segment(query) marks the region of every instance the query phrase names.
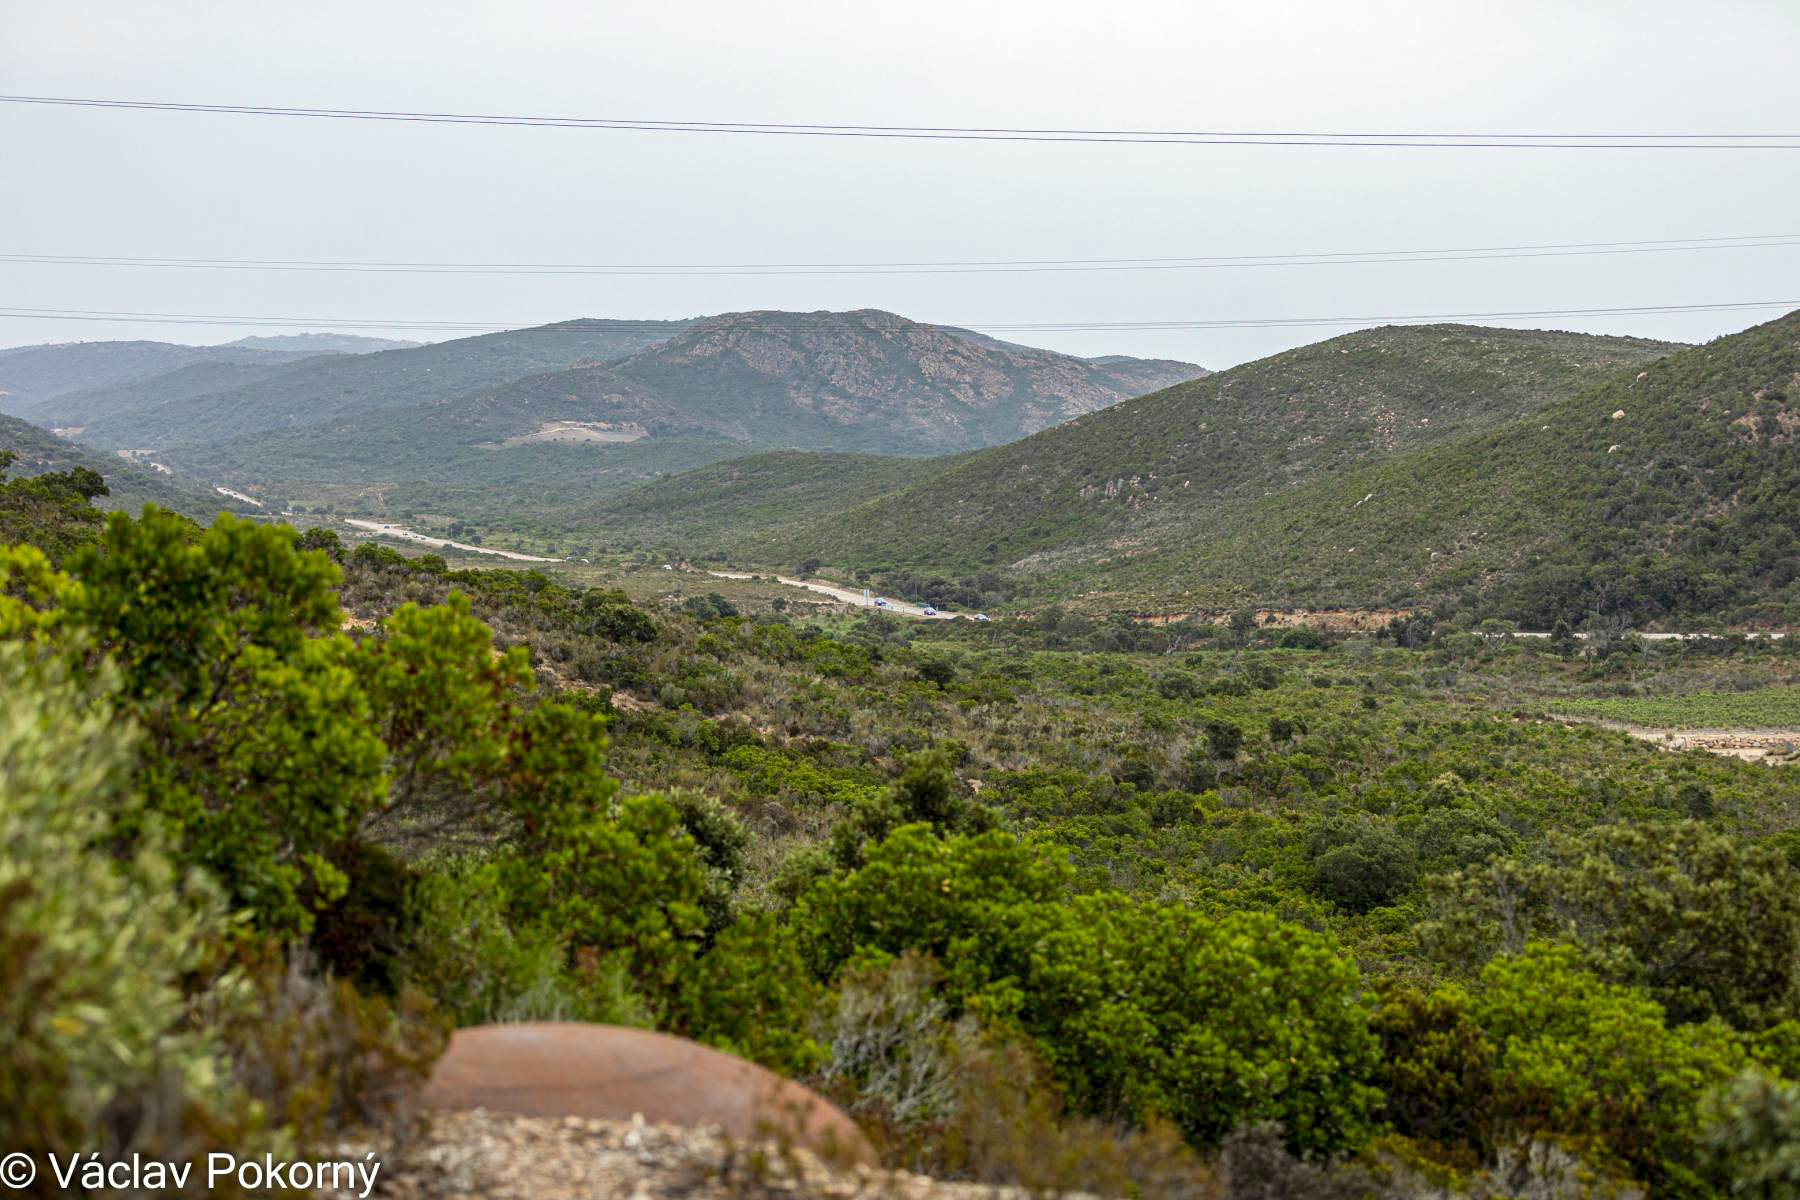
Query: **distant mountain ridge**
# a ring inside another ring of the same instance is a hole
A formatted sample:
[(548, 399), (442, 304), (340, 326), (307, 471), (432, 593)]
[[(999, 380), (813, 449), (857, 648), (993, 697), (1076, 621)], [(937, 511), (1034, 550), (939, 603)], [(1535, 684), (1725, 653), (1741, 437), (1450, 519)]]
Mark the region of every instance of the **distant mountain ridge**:
[(308, 351), (280, 351), (228, 346), (191, 346), (151, 341), (116, 341), (67, 343), (12, 348), (0, 354), (0, 413), (25, 416), (31, 408), (68, 392), (110, 387), (148, 378), (197, 363), (266, 364), (293, 362), (313, 355)]
[(190, 363), (160, 373), (63, 393), (31, 403), (19, 414), (46, 428), (70, 430), (70, 436), (80, 436), (88, 426), (134, 410), (180, 405), (198, 398), (239, 389), (271, 376), (295, 361), (283, 353), (274, 363), (209, 359)]
[[(958, 458), (893, 492), (849, 499), (772, 550), (865, 565), (871, 563), (964, 570), (996, 568), (1102, 576), (1135, 556), (1212, 537), (1246, 506), (1361, 464), (1508, 422), (1627, 366), (1646, 363), (1675, 347), (1648, 340), (1457, 326), (1412, 326), (1366, 330), (1264, 359), (1115, 405), (1021, 440)], [(587, 517), (604, 527), (618, 511), (604, 500)], [(734, 544), (751, 544), (755, 530), (739, 529)]]
[[(307, 355), (284, 370), (223, 391), (187, 396), (147, 397), (143, 403), (122, 406), (88, 424), (81, 437), (107, 447), (164, 447), (213, 441), (361, 417), (370, 413), (444, 400), (536, 372), (559, 369), (581, 359), (616, 359), (668, 338), (689, 323), (678, 321), (619, 321), (582, 320), (458, 339), (415, 347), (356, 354)], [(0, 358), (0, 380), (8, 361)], [(237, 351), (265, 355), (272, 351)]]
[(1501, 617), (1531, 628), (1704, 627), (1709, 621), (1782, 628), (1800, 627), (1800, 312), (1694, 348), (1630, 339), (1443, 326), (1371, 330), (1303, 348), (1126, 403), (1007, 446), (907, 468), (853, 464), (834, 477), (801, 456), (738, 460), (642, 486), (569, 516), (580, 534), (659, 539), (671, 552), (722, 553), (749, 565), (822, 558), (828, 568), (971, 574), (996, 569), (1033, 580), (1035, 602), (1068, 601), (1092, 610), (1168, 613), (1251, 603), (1299, 608), (1422, 607)]
[(1208, 373), (1193, 364), (1131, 359), (1100, 363), (1045, 350), (1016, 346), (875, 310), (847, 312), (744, 312), (709, 318), (648, 349), (609, 364), (528, 377), (455, 401), (441, 410), (442, 418), (493, 438), (528, 433), (535, 422), (576, 419), (638, 424), (652, 433), (708, 434), (754, 445), (915, 454), (962, 450), (1011, 440), (1147, 391)]
[(296, 334), (252, 335), (237, 339), (224, 345), (241, 348), (280, 351), (302, 351), (310, 354), (325, 353), (370, 353), (385, 350), (417, 348), (425, 343), (411, 340), (378, 338), (359, 335), (318, 332), (305, 332)]
[[(576, 504), (659, 475), (763, 450), (795, 448), (920, 456), (995, 444), (1158, 386), (1206, 373), (1192, 364), (1126, 359), (1103, 364), (870, 310), (845, 313), (736, 312), (679, 326), (616, 322), (621, 337), (611, 348), (526, 330), (511, 336), (515, 344), (562, 347), (554, 369), (507, 374), (485, 386), (410, 388), (427, 356), (465, 355), (490, 374), (503, 374), (476, 338), (352, 360), (357, 373), (388, 372), (380, 394), (360, 403), (320, 402), (314, 385), (312, 419), (272, 428), (266, 418), (272, 385), (289, 392), (300, 382), (352, 368), (339, 363), (291, 368), (260, 384), (181, 405), (185, 418), (165, 424), (163, 438), (207, 428), (225, 435), (187, 443), (166, 442), (169, 461), (253, 492), (261, 485), (289, 494), (312, 487), (382, 485), (384, 496), (427, 494), (442, 504), (446, 485), (479, 506), (486, 486), (512, 497), (531, 478), (542, 501)], [(88, 426), (82, 437), (110, 444), (153, 445), (149, 411)]]

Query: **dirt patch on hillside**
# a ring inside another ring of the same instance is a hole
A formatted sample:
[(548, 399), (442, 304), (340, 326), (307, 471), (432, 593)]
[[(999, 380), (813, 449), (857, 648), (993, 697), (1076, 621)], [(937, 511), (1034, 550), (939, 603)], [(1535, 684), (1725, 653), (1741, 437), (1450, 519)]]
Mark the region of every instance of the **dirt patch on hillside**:
[(557, 442), (619, 444), (634, 442), (648, 436), (647, 428), (634, 422), (619, 423), (566, 420), (546, 421), (534, 432), (515, 436), (496, 443), (485, 444), (484, 448), (503, 448), (542, 442)]
[(1749, 761), (1783, 765), (1800, 764), (1800, 731), (1727, 729), (1666, 729), (1607, 723), (1633, 736), (1671, 750), (1696, 749)]
[(1699, 729), (1641, 726), (1618, 721), (1562, 716), (1553, 718), (1565, 726), (1594, 726), (1624, 733), (1668, 751), (1698, 750), (1751, 762), (1763, 762), (1772, 765), (1800, 765), (1800, 729), (1734, 728)]
[[(1412, 616), (1422, 609), (1356, 609), (1334, 610), (1286, 609), (1258, 609), (1255, 613), (1258, 628), (1289, 629), (1304, 626), (1327, 632), (1343, 633), (1378, 632), (1393, 620)], [(1229, 621), (1233, 610), (1220, 609), (1188, 612), (1131, 614), (1134, 621), (1155, 626), (1164, 626), (1192, 620), (1200, 623), (1223, 624)]]

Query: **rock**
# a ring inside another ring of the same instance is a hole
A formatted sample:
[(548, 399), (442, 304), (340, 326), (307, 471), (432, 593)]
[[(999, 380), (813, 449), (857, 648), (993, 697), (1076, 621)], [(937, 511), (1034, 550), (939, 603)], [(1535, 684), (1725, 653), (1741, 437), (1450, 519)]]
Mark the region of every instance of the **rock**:
[[(375, 1195), (388, 1200), (740, 1200), (750, 1197), (820, 1200), (1031, 1200), (1022, 1191), (948, 1182), (862, 1165), (849, 1169), (835, 1167), (806, 1150), (772, 1142), (745, 1144), (712, 1131), (634, 1121), (570, 1120), (502, 1115), (488, 1111), (438, 1111), (428, 1114), (428, 1131), (399, 1147), (346, 1144), (336, 1150), (343, 1157), (359, 1160), (372, 1148), (382, 1165)], [(320, 1200), (347, 1200), (359, 1192), (325, 1190)]]
[(626, 1027), (576, 1023), (529, 1023), (468, 1028), (456, 1031), (422, 1095), (423, 1105), (439, 1110), (484, 1110), (530, 1117), (634, 1120), (694, 1128), (715, 1127), (733, 1140), (775, 1139), (845, 1161), (873, 1161), (873, 1150), (849, 1116), (811, 1090), (745, 1060), (682, 1038)]

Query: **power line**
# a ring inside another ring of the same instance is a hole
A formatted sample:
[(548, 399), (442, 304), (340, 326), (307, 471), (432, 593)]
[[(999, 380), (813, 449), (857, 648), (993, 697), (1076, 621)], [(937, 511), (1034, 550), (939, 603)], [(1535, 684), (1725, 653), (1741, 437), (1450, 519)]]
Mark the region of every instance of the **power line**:
[(109, 109), (371, 121), (633, 131), (857, 138), (1137, 144), (1317, 146), (1405, 148), (1800, 150), (1800, 134), (1743, 133), (1659, 134), (1613, 133), (1356, 133), (1305, 131), (1232, 131), (1068, 129), (699, 121), (598, 117), (562, 117), (191, 103), (121, 99), (4, 95), (0, 103)]
[(926, 262), (607, 264), (404, 262), (160, 257), (0, 253), (0, 263), (151, 268), (361, 273), (513, 275), (714, 276), (1032, 273), (1227, 269), (1438, 262), (1772, 248), (1800, 245), (1800, 233), (1747, 236), (1440, 249), (1148, 258), (957, 261)]
[[(1338, 316), (1129, 321), (1037, 322), (955, 324), (929, 323), (930, 328), (990, 333), (1115, 331), (1213, 330), (1535, 319), (1557, 317), (1591, 317), (1800, 308), (1800, 299), (1711, 303), (1361, 316)], [(373, 329), (419, 332), (505, 332), (525, 334), (663, 331), (679, 321), (580, 320), (537, 326), (504, 323), (300, 317), (265, 317), (236, 314), (177, 314), (89, 310), (0, 308), (0, 318), (322, 329)], [(758, 327), (777, 330), (817, 328), (817, 323), (777, 318), (761, 321)]]

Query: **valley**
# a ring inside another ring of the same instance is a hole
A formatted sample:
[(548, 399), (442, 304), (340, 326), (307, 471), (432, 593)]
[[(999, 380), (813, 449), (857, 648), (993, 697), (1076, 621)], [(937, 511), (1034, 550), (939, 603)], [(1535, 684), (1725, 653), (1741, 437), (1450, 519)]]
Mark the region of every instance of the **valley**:
[(1800, 5), (1781, 3), (953, 3), (221, 5), (91, 0), (9, 6), (0, 63), (0, 1194), (425, 1200), (1800, 1200), (1800, 131)]
[[(1692, 347), (1639, 339), (1442, 325), (1368, 329), (1213, 373), (1169, 361), (1083, 360), (865, 311), (602, 323), (261, 363), (160, 348), (25, 354), (65, 435), (0, 417), (0, 679), (29, 718), (0, 726), (0, 773), (47, 831), (68, 812), (98, 812), (127, 840), (150, 810), (174, 840), (140, 845), (220, 890), (174, 898), (81, 844), (39, 842), (126, 897), (147, 938), (159, 905), (192, 905), (185, 920), (321, 964), (316, 975), (264, 961), (162, 987), (228, 1013), (189, 1060), (277, 1096), (263, 1056), (369, 1036), (357, 1060), (418, 1079), (449, 1030), (652, 1028), (807, 1084), (880, 1163), (968, 1181), (1039, 1180), (1055, 1194), (1182, 1195), (1240, 1177), (1247, 1145), (1284, 1178), (1326, 1179), (1356, 1195), (1403, 1162), (1497, 1179), (1498, 1148), (1552, 1129), (1595, 1177), (1692, 1200), (1723, 1200), (1725, 1169), (1704, 1151), (1735, 1088), (1787, 1087), (1800, 1005), (1800, 581), (1791, 387), (1800, 377), (1800, 313)], [(939, 1107), (918, 1111), (890, 1071), (933, 1063)], [(1521, 1022), (1574, 1100), (1547, 1110)], [(1689, 1081), (1654, 1111), (1631, 1106), (1671, 1060)], [(389, 1093), (314, 1079), (375, 1116)], [(493, 1171), (545, 1140), (519, 1123)]]

